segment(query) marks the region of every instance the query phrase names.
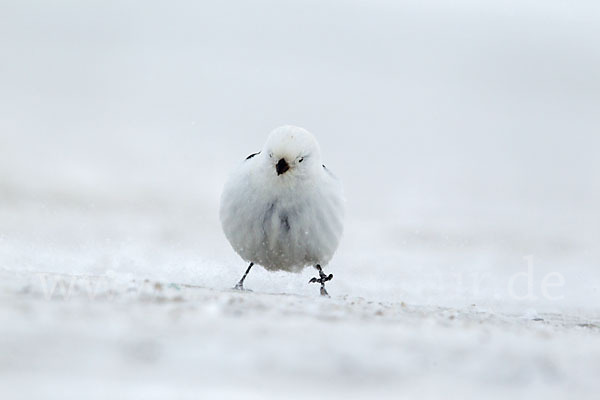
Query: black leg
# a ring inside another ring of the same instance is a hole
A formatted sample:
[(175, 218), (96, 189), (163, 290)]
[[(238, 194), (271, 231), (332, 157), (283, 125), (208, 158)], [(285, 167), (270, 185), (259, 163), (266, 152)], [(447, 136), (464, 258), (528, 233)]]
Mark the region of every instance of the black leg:
[(243, 283), (246, 277), (254, 264), (255, 263), (251, 262), (244, 274), (240, 280), (235, 286), (234, 289), (237, 290), (244, 290)]
[(311, 283), (320, 283), (321, 285), (320, 292), (322, 296), (326, 296), (329, 297), (329, 295), (325, 288), (325, 282), (329, 281), (333, 278), (333, 274), (325, 275), (320, 265), (317, 264), (315, 267), (318, 270), (319, 274), (319, 278), (314, 277), (308, 282)]

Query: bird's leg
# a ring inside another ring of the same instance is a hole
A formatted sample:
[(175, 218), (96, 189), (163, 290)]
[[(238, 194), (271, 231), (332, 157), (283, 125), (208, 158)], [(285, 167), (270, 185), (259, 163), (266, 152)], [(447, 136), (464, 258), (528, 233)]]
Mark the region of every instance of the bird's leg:
[(246, 277), (254, 264), (255, 263), (251, 262), (244, 274), (238, 283), (237, 283), (233, 289), (238, 290), (245, 290), (243, 286), (243, 283)]
[(326, 275), (319, 264), (318, 264), (314, 266), (318, 270), (319, 274), (319, 278), (314, 277), (310, 279), (309, 283), (320, 283), (321, 285), (320, 292), (322, 296), (326, 296), (329, 297), (329, 295), (325, 288), (325, 282), (329, 281), (333, 278), (333, 274)]

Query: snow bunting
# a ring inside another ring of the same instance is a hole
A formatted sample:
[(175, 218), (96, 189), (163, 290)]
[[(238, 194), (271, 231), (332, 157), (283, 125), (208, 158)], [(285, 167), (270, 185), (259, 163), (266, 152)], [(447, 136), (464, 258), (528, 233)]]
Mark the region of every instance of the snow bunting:
[(298, 272), (307, 266), (315, 266), (320, 278), (312, 278), (308, 283), (321, 283), (321, 295), (328, 296), (324, 283), (334, 278), (332, 274), (326, 275), (322, 269), (331, 259), (338, 246), (343, 231), (344, 201), (341, 183), (322, 163), (320, 148), (314, 136), (302, 127), (284, 126), (273, 130), (261, 151), (250, 155), (232, 173), (225, 186), (221, 197), (220, 216), (223, 231), (235, 251), (250, 264), (235, 289), (243, 289), (243, 283), (253, 265), (258, 264), (271, 271), (279, 270)]

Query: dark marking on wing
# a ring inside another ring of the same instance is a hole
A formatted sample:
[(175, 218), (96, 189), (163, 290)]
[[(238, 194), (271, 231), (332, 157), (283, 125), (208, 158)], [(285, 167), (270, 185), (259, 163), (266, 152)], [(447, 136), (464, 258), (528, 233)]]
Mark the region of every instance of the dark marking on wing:
[(255, 153), (254, 153), (250, 155), (247, 157), (246, 156), (246, 160), (248, 160), (261, 153), (259, 152)]
[(269, 224), (274, 213), (276, 203), (274, 202), (269, 205), (269, 206), (266, 210), (263, 218), (262, 225), (263, 231), (266, 236), (267, 229), (268, 231)]
[(331, 176), (333, 177), (334, 176), (332, 172), (324, 165), (322, 165), (323, 169)]
[(290, 226), (289, 219), (287, 214), (282, 214), (280, 215), (279, 216), (281, 225), (286, 232), (289, 232), (291, 228)]

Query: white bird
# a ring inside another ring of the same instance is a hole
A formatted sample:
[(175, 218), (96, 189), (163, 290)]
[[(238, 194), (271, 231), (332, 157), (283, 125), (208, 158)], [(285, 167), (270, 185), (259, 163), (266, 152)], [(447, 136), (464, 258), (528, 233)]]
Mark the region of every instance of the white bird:
[(341, 183), (322, 163), (319, 145), (313, 135), (303, 128), (292, 126), (282, 126), (271, 132), (262, 150), (247, 157), (229, 177), (221, 196), (220, 217), (223, 230), (232, 247), (249, 265), (245, 273), (235, 288), (243, 290), (243, 283), (254, 263), (272, 271), (281, 270), (297, 273), (307, 266), (313, 266), (319, 271), (319, 278), (312, 278), (309, 283), (321, 283), (321, 294), (327, 296), (324, 284), (333, 278), (332, 274), (326, 275), (322, 269), (331, 259), (338, 246), (343, 232), (344, 198)]

